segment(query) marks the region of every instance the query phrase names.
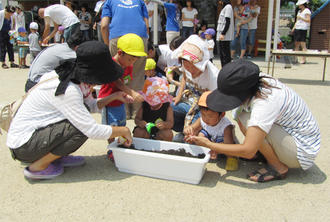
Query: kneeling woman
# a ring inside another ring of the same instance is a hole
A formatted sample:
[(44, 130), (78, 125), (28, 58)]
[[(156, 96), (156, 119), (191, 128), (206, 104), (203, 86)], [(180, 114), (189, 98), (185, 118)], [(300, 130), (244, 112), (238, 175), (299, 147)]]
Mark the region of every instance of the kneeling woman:
[(83, 165), (84, 161), (83, 157), (69, 156), (69, 154), (77, 150), (88, 138), (97, 139), (107, 139), (122, 136), (127, 139), (126, 145), (129, 146), (132, 141), (131, 133), (127, 127), (114, 127), (99, 124), (94, 120), (89, 111), (93, 112), (98, 111), (102, 106), (115, 99), (120, 99), (125, 102), (127, 96), (121, 93), (103, 99), (98, 101), (91, 96), (92, 87), (97, 84), (105, 84), (116, 80), (123, 74), (123, 70), (113, 61), (107, 46), (101, 42), (93, 41), (82, 43), (78, 48), (77, 53), (77, 59), (74, 61), (66, 61), (55, 70), (48, 73), (43, 76), (39, 84), (32, 89), (17, 112), (11, 124), (7, 137), (7, 145), (11, 150), (13, 158), (32, 164), (24, 169), (24, 175), (29, 178), (34, 179), (51, 179), (63, 173), (63, 167)]
[(286, 175), (289, 168), (301, 168), (306, 170), (312, 166), (320, 147), (320, 131), (317, 123), (315, 119), (302, 98), (291, 89), (275, 79), (267, 75), (260, 72), (259, 67), (251, 62), (242, 60), (238, 60), (228, 64), (220, 71), (217, 82), (218, 88), (208, 95), (207, 100), (207, 106), (214, 111), (221, 112), (231, 110), (237, 107), (243, 108), (243, 112), (238, 114), (238, 123), (242, 132), (245, 136), (243, 144), (226, 144), (212, 143), (206, 138), (194, 136), (187, 136), (186, 140), (209, 148), (219, 153), (247, 158), (252, 158), (258, 150), (263, 154), (268, 163), (268, 167), (259, 170), (249, 174), (248, 176), (251, 181), (263, 182), (278, 179), (283, 179)]

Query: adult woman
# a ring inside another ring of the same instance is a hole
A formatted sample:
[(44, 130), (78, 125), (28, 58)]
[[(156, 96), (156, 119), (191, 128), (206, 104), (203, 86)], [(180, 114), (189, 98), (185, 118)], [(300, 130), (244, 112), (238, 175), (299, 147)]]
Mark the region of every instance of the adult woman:
[(258, 182), (264, 182), (276, 179), (283, 179), (286, 175), (289, 168), (301, 168), (305, 170), (311, 167), (320, 148), (320, 132), (316, 121), (304, 101), (294, 91), (277, 80), (265, 74), (261, 73), (258, 66), (251, 62), (240, 59), (228, 64), (220, 71), (218, 81), (218, 88), (211, 93), (207, 98), (207, 104), (210, 109), (220, 112), (231, 110), (241, 105), (242, 111), (238, 116), (238, 123), (242, 132), (245, 136), (243, 144), (214, 144), (200, 137), (192, 136), (187, 136), (187, 141), (208, 147), (214, 151), (227, 155), (238, 156), (246, 158), (252, 158), (258, 150), (261, 152), (268, 162), (268, 167), (259, 170), (249, 174), (249, 179)]
[[(311, 19), (311, 12), (307, 7), (307, 0), (300, 0), (295, 4), (299, 6), (299, 10), (296, 18), (296, 22), (292, 30), (294, 34), (295, 46), (295, 50), (298, 51), (300, 46), (302, 49), (302, 51), (307, 51), (306, 43), (306, 39), (307, 31), (310, 25)], [(305, 64), (306, 62), (305, 56), (304, 58), (303, 56), (301, 63), (301, 64)]]
[(220, 55), (221, 65), (222, 67), (231, 61), (230, 43), (234, 38), (234, 22), (233, 9), (230, 0), (218, 0), (219, 4), (223, 6), (218, 19), (217, 31), (216, 42), (217, 40)]
[(79, 15), (79, 19), (81, 24), (80, 27), (81, 32), (82, 30), (84, 41), (89, 41), (90, 39), (90, 26), (92, 22), (92, 18), (89, 12), (85, 11), (87, 10), (87, 4), (86, 6), (85, 4), (81, 6), (81, 13)]
[(97, 41), (88, 41), (79, 46), (77, 52), (77, 59), (73, 61), (67, 60), (55, 70), (48, 73), (44, 74), (39, 83), (29, 94), (19, 109), (12, 122), (7, 137), (7, 145), (10, 149), (14, 159), (32, 164), (24, 169), (24, 175), (29, 178), (34, 179), (48, 179), (56, 177), (63, 173), (63, 167), (68, 166), (78, 166), (84, 164), (84, 157), (67, 156), (71, 153), (77, 150), (88, 138), (99, 139), (106, 139), (113, 138), (117, 136), (123, 136), (128, 140), (126, 144), (129, 145), (132, 141), (131, 135), (129, 129), (125, 127), (114, 127), (98, 124), (92, 117), (88, 110), (95, 111), (99, 111), (101, 107), (118, 97), (117, 99), (125, 100), (126, 95), (121, 94), (98, 101), (91, 97), (91, 88), (96, 84), (102, 84), (114, 81), (122, 75), (123, 71), (112, 59), (108, 49), (106, 45)]
[(236, 46), (238, 39), (240, 42), (240, 49), (241, 49), (239, 58), (243, 58), (245, 54), (246, 50), (246, 45), (248, 34), (248, 22), (250, 22), (252, 18), (250, 15), (249, 8), (244, 6), (245, 5), (242, 0), (237, 0), (237, 6), (234, 7), (235, 28), (234, 34), (235, 36), (234, 40), (231, 43), (231, 55), (232, 59), (234, 57), (237, 45)]
[(11, 30), (11, 17), (15, 11), (15, 7), (11, 6), (6, 6), (5, 9), (0, 11), (0, 60), (2, 63), (2, 68), (6, 69), (10, 68), (5, 64), (5, 57), (7, 52), (8, 54), (10, 63), (11, 63), (10, 67), (12, 68), (16, 68), (19, 66), (18, 65), (14, 63), (14, 57), (13, 44), (10, 43), (10, 37), (8, 32)]
[(192, 2), (191, 0), (187, 0), (186, 3), (186, 8), (185, 6), (182, 10), (182, 37), (184, 37), (186, 39), (191, 35), (194, 33), (194, 28), (196, 24), (195, 23), (195, 19), (197, 19), (198, 11), (194, 8), (192, 6)]
[(24, 10), (23, 6), (22, 5), (18, 5), (17, 7), (16, 5), (16, 11), (13, 15), (13, 28), (18, 34), (18, 28), (23, 27), (25, 28), (26, 27), (25, 22), (25, 18), (23, 10)]
[(173, 52), (173, 57), (179, 59), (183, 69), (183, 77), (181, 81), (180, 91), (175, 99), (175, 101), (172, 105), (174, 114), (174, 123), (173, 130), (177, 132), (182, 132), (177, 136), (175, 137), (175, 141), (182, 141), (183, 137), (182, 131), (183, 131), (185, 125), (188, 126), (198, 120), (200, 115), (197, 103), (200, 96), (204, 91), (213, 90), (216, 88), (216, 81), (219, 70), (214, 64), (209, 61), (210, 55), (209, 57), (208, 47), (204, 40), (203, 40), (197, 35), (191, 35), (188, 39), (183, 42), (178, 49)]
[(249, 4), (251, 17), (252, 17), (251, 21), (248, 24), (248, 29), (249, 27), (248, 36), (249, 41), (248, 48), (248, 53), (247, 57), (250, 58), (252, 58), (252, 54), (251, 53), (255, 43), (255, 34), (257, 29), (258, 17), (260, 13), (260, 5), (259, 7), (256, 3), (257, 0), (250, 0)]

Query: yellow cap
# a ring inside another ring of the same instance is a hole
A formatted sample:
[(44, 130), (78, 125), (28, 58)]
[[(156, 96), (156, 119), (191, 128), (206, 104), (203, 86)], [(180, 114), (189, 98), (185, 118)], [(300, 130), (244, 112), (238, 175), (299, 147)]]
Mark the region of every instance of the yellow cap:
[(142, 38), (135, 34), (130, 33), (120, 37), (117, 42), (117, 48), (120, 49), (126, 53), (133, 56), (139, 56), (137, 57), (147, 56), (147, 55), (144, 50), (144, 44)]
[(198, 103), (199, 106), (208, 107), (206, 102), (207, 96), (213, 91), (207, 91), (203, 93), (200, 97)]
[(156, 62), (153, 60), (155, 59), (149, 58), (146, 60), (145, 70), (154, 70), (156, 67)]

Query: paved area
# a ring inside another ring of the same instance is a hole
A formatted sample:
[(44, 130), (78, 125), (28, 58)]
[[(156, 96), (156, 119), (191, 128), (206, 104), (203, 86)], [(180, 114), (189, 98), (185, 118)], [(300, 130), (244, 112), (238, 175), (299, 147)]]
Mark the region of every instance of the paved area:
[[(87, 164), (82, 167), (71, 169), (66, 169), (64, 174), (54, 180), (42, 181), (30, 181), (25, 179), (22, 172), (25, 166), (19, 162), (12, 160), (8, 149), (5, 145), (6, 134), (0, 136), (0, 160), (1, 164), (0, 173), (1, 177), (0, 190), (0, 221), (179, 221), (328, 221), (330, 216), (330, 184), (327, 178), (330, 173), (329, 161), (330, 157), (329, 121), (330, 117), (329, 107), (330, 101), (330, 67), (326, 71), (326, 81), (321, 83), (323, 60), (316, 58), (312, 58), (304, 65), (295, 65), (290, 69), (284, 69), (284, 63), (280, 62), (275, 65), (275, 76), (298, 92), (306, 102), (319, 123), (322, 137), (322, 147), (314, 166), (306, 172), (299, 170), (290, 170), (286, 180), (258, 184), (246, 180), (246, 174), (261, 166), (256, 162), (250, 162), (240, 161), (240, 170), (236, 172), (227, 172), (224, 168), (224, 158), (217, 163), (207, 163), (207, 171), (199, 185), (194, 185), (145, 177), (118, 172), (114, 164), (106, 158), (106, 141), (89, 140), (75, 153), (86, 157)], [(28, 70), (12, 69), (0, 69), (0, 102), (12, 101), (23, 94)], [(267, 64), (260, 59), (255, 60), (263, 71), (267, 71)], [(133, 129), (133, 120), (128, 120), (128, 126)], [(95, 117), (99, 122), (100, 116), (96, 113)], [(243, 137), (237, 132), (240, 141)]]

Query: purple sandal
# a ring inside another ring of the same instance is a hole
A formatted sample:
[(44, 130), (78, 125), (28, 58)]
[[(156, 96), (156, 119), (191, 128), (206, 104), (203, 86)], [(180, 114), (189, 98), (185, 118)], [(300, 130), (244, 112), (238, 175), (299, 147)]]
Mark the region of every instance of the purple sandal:
[(58, 164), (51, 163), (47, 168), (41, 171), (31, 171), (30, 172), (29, 167), (26, 167), (23, 172), (25, 176), (26, 177), (30, 179), (52, 179), (60, 175), (64, 172), (63, 166), (62, 166)]
[(68, 155), (69, 156), (64, 156), (53, 162), (58, 163), (63, 167), (75, 167), (80, 166), (85, 164), (85, 160), (84, 157), (80, 156), (76, 156)]

